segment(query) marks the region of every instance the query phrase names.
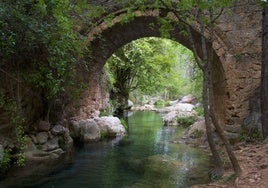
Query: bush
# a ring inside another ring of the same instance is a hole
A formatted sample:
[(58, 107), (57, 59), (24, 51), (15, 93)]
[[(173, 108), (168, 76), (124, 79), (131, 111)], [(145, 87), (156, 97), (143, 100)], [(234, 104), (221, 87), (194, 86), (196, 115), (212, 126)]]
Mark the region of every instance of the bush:
[(101, 130), (100, 133), (101, 139), (107, 138), (108, 136), (108, 135), (105, 131)]
[(160, 100), (157, 101), (153, 104), (156, 106), (170, 106), (170, 101)]
[(193, 124), (196, 120), (196, 118), (192, 116), (190, 117), (178, 117), (177, 119), (178, 125), (182, 126), (183, 127), (188, 127)]
[(251, 129), (244, 129), (246, 128), (242, 129), (241, 133), (240, 134), (240, 139), (241, 141), (250, 142), (257, 140), (259, 140), (263, 137), (262, 136), (258, 129), (257, 128)]
[(2, 158), (0, 161), (0, 172), (5, 171), (10, 168), (11, 162), (11, 156), (7, 150), (4, 150)]
[(128, 129), (128, 125), (125, 119), (121, 118), (120, 117), (120, 121), (123, 126), (126, 130)]
[(194, 109), (197, 113), (198, 116), (204, 116), (204, 110), (202, 106), (198, 107), (195, 107)]

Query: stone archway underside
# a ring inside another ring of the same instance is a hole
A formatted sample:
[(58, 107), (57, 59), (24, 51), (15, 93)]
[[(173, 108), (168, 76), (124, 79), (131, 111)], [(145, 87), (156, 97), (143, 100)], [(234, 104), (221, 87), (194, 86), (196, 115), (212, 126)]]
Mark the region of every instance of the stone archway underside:
[[(213, 70), (214, 98), (217, 109), (217, 115), (223, 124), (228, 124), (233, 125), (242, 123), (249, 113), (249, 100), (260, 85), (261, 71), (261, 23), (262, 13), (261, 9), (255, 2), (251, 1), (247, 2), (241, 1), (236, 4), (232, 7), (233, 15), (224, 15), (220, 17), (217, 27), (217, 34), (216, 39), (212, 44), (214, 55)], [(104, 65), (107, 59), (120, 47), (134, 40), (144, 37), (160, 36), (157, 18), (161, 15), (153, 10), (148, 11), (135, 17), (135, 19), (127, 23), (123, 24), (116, 22), (109, 28), (104, 22), (101, 22), (93, 28), (87, 33), (92, 51), (93, 60), (90, 64), (91, 71), (89, 82), (89, 88), (85, 93), (83, 97), (83, 103), (76, 115), (78, 118), (87, 118), (100, 108), (102, 97), (99, 79)], [(181, 28), (177, 24), (170, 33), (172, 39), (191, 49), (188, 38), (180, 34)], [(194, 36), (196, 40), (200, 39), (200, 34), (193, 30)], [(201, 49), (199, 41), (197, 44)], [(199, 50), (200, 58), (202, 55)]]

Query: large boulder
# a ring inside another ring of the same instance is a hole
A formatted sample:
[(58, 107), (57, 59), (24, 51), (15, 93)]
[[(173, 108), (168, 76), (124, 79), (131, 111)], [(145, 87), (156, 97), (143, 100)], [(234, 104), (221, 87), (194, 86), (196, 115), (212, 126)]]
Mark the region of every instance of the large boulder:
[(205, 121), (204, 119), (199, 121), (198, 121), (194, 123), (194, 124), (190, 126), (187, 132), (187, 136), (193, 138), (199, 138), (206, 135), (206, 128)]
[(185, 103), (196, 104), (197, 102), (197, 98), (192, 96), (190, 93), (189, 95), (187, 95), (183, 97), (178, 101), (181, 103)]
[(48, 132), (39, 132), (36, 136), (37, 141), (39, 144), (43, 144), (47, 142), (48, 138)]
[(51, 139), (50, 139), (42, 146), (42, 150), (44, 151), (48, 151), (47, 152), (55, 150), (59, 148), (59, 137), (55, 137)]
[(121, 123), (119, 119), (119, 118), (111, 116), (105, 116), (103, 117), (95, 118), (95, 120), (99, 127), (101, 131), (105, 134), (110, 137), (114, 137), (124, 135), (126, 134), (126, 131), (124, 127)]
[(251, 113), (250, 113), (248, 117), (244, 120), (242, 127), (243, 129), (251, 131), (256, 131), (261, 132), (262, 130), (261, 118), (261, 114), (257, 112), (253, 112)]
[(80, 131), (80, 135), (81, 141), (86, 142), (98, 141), (101, 138), (100, 129), (98, 125), (94, 120), (95, 119), (88, 119), (86, 120), (81, 120), (79, 123)]
[(65, 150), (70, 150), (72, 148), (73, 144), (73, 140), (71, 136), (70, 137), (70, 133), (68, 129), (65, 129), (65, 130), (64, 134), (60, 136), (59, 140), (59, 144), (62, 149)]
[(167, 126), (176, 126), (177, 124), (177, 111), (172, 111), (167, 114), (163, 116), (164, 125)]
[(134, 103), (130, 100), (128, 100), (128, 109), (131, 109), (134, 105)]
[(51, 133), (54, 135), (63, 135), (64, 134), (66, 130), (65, 127), (64, 127), (61, 125), (56, 125), (51, 129)]
[(163, 116), (164, 125), (169, 126), (176, 126), (178, 125), (178, 121), (177, 120), (182, 117), (185, 118), (196, 117), (197, 115), (195, 111), (193, 110), (194, 106), (195, 105), (189, 104), (187, 104), (179, 103), (173, 106), (163, 108), (158, 111), (162, 113), (167, 113), (167, 114)]
[(185, 116), (192, 116), (189, 114), (194, 113), (195, 113), (193, 109), (194, 109), (194, 105), (186, 103), (178, 103), (172, 106), (162, 108), (158, 110), (161, 113), (167, 113), (173, 111), (178, 111), (185, 114)]
[(69, 128), (70, 132), (70, 136), (73, 138), (79, 138), (80, 136), (80, 128), (79, 121), (72, 120), (71, 122), (70, 120)]

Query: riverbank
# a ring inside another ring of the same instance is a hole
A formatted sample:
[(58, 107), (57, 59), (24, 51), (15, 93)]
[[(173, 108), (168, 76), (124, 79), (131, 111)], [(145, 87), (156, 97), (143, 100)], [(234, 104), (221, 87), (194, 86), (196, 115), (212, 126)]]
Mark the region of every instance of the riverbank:
[(231, 181), (227, 181), (232, 173), (232, 169), (226, 169), (225, 177), (218, 181), (208, 184), (191, 186), (191, 188), (215, 187), (218, 188), (267, 188), (268, 182), (268, 157), (267, 159), (268, 153), (268, 142), (244, 143), (240, 143), (234, 146), (234, 151), (237, 158), (242, 169), (242, 173), (240, 177), (235, 178)]

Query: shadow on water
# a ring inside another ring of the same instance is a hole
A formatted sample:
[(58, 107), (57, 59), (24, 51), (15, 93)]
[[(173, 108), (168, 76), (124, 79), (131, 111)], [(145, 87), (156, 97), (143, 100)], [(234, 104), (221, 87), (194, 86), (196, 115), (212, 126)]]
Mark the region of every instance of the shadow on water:
[[(190, 185), (209, 182), (209, 178), (208, 174), (209, 168), (209, 156), (204, 152), (195, 148), (192, 148), (184, 144), (174, 143), (170, 141), (176, 137), (181, 136), (183, 130), (179, 128), (163, 127), (161, 116), (153, 112), (136, 112), (128, 119), (129, 127), (129, 133), (127, 137), (107, 140), (97, 143), (87, 144), (74, 150), (75, 158), (74, 162), (61, 170), (44, 177), (36, 183), (32, 184), (27, 183), (19, 185), (22, 187), (36, 187), (43, 188), (58, 187), (71, 188), (75, 187), (80, 188), (86, 187), (99, 188), (136, 188), (140, 187), (144, 188), (157, 187), (155, 188), (189, 187)], [(31, 180), (31, 175), (28, 179)]]

